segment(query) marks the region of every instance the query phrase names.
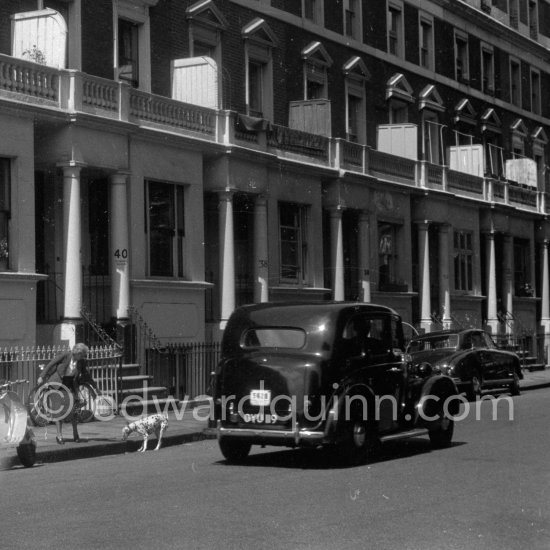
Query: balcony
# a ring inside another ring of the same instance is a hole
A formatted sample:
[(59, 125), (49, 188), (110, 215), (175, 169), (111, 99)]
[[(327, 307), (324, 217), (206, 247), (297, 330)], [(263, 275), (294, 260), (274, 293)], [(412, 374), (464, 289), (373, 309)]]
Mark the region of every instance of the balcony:
[(523, 210), (547, 214), (545, 194), (533, 187), (507, 180), (482, 177), (417, 160), (400, 156), (341, 139), (328, 137), (274, 124), (230, 111), (211, 109), (136, 90), (125, 83), (96, 77), (72, 70), (60, 70), (0, 54), (0, 102), (17, 104), (21, 108), (43, 109), (45, 118), (53, 112), (82, 113), (96, 117), (129, 123), (147, 129), (166, 132), (227, 147), (237, 147), (287, 160), (316, 166), (327, 170), (327, 175), (348, 172), (377, 178), (390, 184), (427, 189), (492, 203), (501, 203)]

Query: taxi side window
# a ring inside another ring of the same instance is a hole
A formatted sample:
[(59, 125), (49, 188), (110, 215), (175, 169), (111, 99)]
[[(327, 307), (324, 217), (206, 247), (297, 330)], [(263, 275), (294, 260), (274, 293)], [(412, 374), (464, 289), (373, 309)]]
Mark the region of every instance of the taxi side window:
[[(382, 318), (368, 319), (365, 324), (365, 349), (368, 354), (377, 355), (387, 352), (391, 347), (391, 331), (389, 334), (388, 331), (389, 327), (387, 327), (386, 319)], [(390, 341), (388, 341), (388, 336), (390, 337)]]
[(475, 348), (484, 348), (485, 346), (485, 342), (480, 333), (473, 333), (472, 336), (472, 347)]
[(388, 352), (392, 347), (392, 336), (390, 320), (385, 318), (368, 318), (364, 316), (358, 315), (351, 318), (345, 326), (342, 335), (342, 343), (343, 353), (345, 357), (356, 357), (361, 355), (370, 357)]
[(361, 326), (362, 325), (360, 317), (356, 316), (351, 318), (346, 324), (342, 333), (342, 346), (344, 357), (353, 357), (361, 355), (363, 350), (362, 345), (362, 340), (363, 332)]

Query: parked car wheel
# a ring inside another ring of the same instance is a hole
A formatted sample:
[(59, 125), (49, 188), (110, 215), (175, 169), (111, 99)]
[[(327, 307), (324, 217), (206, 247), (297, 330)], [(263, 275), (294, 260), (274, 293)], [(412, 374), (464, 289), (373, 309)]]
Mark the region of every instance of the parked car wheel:
[(482, 377), (478, 374), (474, 374), (471, 379), (469, 388), (467, 394), (468, 400), (475, 401), (479, 397), (481, 397), (482, 393)]
[(240, 441), (230, 440), (225, 438), (221, 438), (219, 442), (219, 446), (222, 453), (225, 459), (229, 462), (233, 463), (237, 463), (241, 462), (246, 459), (249, 453), (251, 448), (251, 444), (246, 442)]
[(510, 386), (510, 392), (512, 396), (515, 396), (520, 395), (520, 386), (519, 377), (517, 373), (514, 373), (513, 378), (513, 380)]
[(441, 421), (438, 427), (429, 431), (429, 436), (431, 444), (433, 448), (444, 448), (450, 446), (452, 440), (454, 429), (454, 420), (450, 418), (444, 417)]
[(28, 432), (24, 442), (17, 446), (17, 454), (23, 466), (27, 468), (33, 466), (36, 460), (36, 442), (33, 435), (29, 436)]

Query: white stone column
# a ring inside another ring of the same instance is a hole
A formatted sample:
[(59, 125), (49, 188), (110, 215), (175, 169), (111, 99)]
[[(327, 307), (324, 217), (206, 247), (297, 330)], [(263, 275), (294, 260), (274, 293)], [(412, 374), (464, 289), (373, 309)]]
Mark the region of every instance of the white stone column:
[(80, 321), (81, 317), (80, 311), (82, 306), (82, 270), (81, 247), (81, 211), (80, 172), (82, 167), (75, 165), (65, 166), (63, 168), (63, 211), (64, 263), (65, 282), (64, 297), (64, 320)]
[(118, 173), (111, 176), (110, 181), (110, 210), (111, 214), (110, 221), (110, 245), (111, 309), (112, 317), (118, 320), (128, 318), (128, 308), (130, 304), (130, 277), (129, 256), (130, 252), (129, 245), (127, 194), (127, 175), (123, 173)]
[(498, 327), (499, 323), (497, 315), (497, 302), (496, 279), (496, 266), (495, 243), (495, 236), (493, 231), (492, 231), (485, 234), (486, 246), (487, 283), (487, 324), (490, 328), (493, 335), (498, 334)]
[(219, 193), (219, 220), (220, 264), (220, 329), (224, 329), (228, 319), (234, 310), (236, 301), (235, 290), (235, 264), (234, 241), (233, 202), (233, 191), (224, 191)]
[(545, 360), (547, 365), (550, 364), (550, 295), (549, 256), (548, 250), (550, 241), (546, 239), (542, 242), (541, 253), (541, 325), (545, 337), (544, 350)]
[(504, 329), (510, 336), (513, 332), (513, 301), (514, 291), (513, 268), (513, 240), (511, 235), (507, 234), (503, 238), (503, 270), (502, 291), (504, 312), (502, 312), (508, 320), (505, 323)]
[(333, 299), (337, 301), (344, 301), (344, 265), (343, 242), (342, 209), (339, 206), (330, 209), (331, 251), (331, 267), (333, 275), (332, 286), (333, 284)]
[(429, 250), (429, 222), (425, 221), (418, 224), (419, 251), (420, 289), (421, 326), (426, 332), (430, 332), (432, 327), (431, 310), (430, 279)]
[(364, 302), (371, 302), (370, 260), (370, 233), (369, 216), (368, 212), (361, 212), (359, 219), (359, 251), (360, 283), (361, 287), (360, 300)]
[(261, 194), (255, 197), (254, 214), (254, 303), (268, 302), (269, 298), (269, 280), (268, 247), (267, 205), (267, 198)]
[(443, 310), (442, 323), (444, 329), (450, 329), (452, 322), (451, 302), (450, 293), (450, 267), (449, 240), (450, 228), (449, 224), (442, 224), (439, 228), (439, 283), (440, 303)]

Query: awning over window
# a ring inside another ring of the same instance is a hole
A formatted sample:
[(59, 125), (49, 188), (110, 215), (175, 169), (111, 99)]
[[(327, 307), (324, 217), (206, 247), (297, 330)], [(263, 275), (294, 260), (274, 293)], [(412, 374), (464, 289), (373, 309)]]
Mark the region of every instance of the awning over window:
[(62, 15), (53, 9), (40, 10), (20, 13), (12, 15), (13, 29), (12, 56), (18, 58), (58, 68), (66, 68), (66, 51), (67, 29), (66, 23)]

